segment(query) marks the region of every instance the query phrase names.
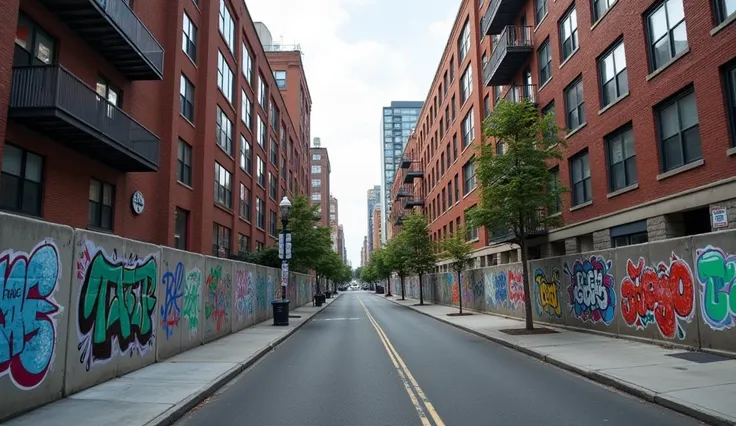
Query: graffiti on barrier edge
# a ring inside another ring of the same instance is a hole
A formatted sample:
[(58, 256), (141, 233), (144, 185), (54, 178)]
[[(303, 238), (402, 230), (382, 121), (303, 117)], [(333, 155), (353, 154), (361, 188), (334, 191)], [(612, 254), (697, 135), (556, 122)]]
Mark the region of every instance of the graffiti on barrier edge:
[(669, 263), (660, 262), (654, 267), (647, 265), (644, 258), (640, 257), (636, 265), (630, 258), (627, 262), (627, 275), (621, 282), (621, 315), (627, 325), (640, 330), (645, 328), (650, 324), (655, 324), (663, 337), (671, 339), (676, 338), (685, 339), (685, 331), (679, 320), (690, 322), (694, 312), (694, 288), (692, 272), (687, 263), (673, 253)]
[(550, 279), (547, 279), (543, 270), (539, 268), (535, 272), (535, 290), (537, 302), (537, 315), (540, 316), (544, 313), (554, 317), (561, 318), (560, 290), (560, 270), (553, 267)]
[(254, 293), (252, 277), (252, 272), (243, 270), (236, 270), (236, 287), (235, 291), (236, 309), (236, 315), (240, 318), (252, 318), (253, 314), (253, 293)]
[(161, 280), (165, 290), (163, 303), (160, 307), (162, 326), (166, 339), (173, 335), (175, 327), (179, 325), (181, 318), (181, 313), (180, 300), (183, 296), (183, 290), (184, 270), (182, 262), (178, 262), (173, 272), (168, 269), (168, 262), (165, 266), (166, 271)]
[(494, 307), (498, 307), (505, 306), (508, 301), (508, 275), (504, 272), (493, 273), (492, 271), (488, 273), (484, 274), (486, 301), (487, 306)]
[(210, 268), (209, 274), (207, 275), (206, 282), (207, 296), (204, 309), (205, 313), (205, 318), (209, 321), (208, 326), (209, 331), (213, 330), (217, 333), (221, 332), (228, 319), (230, 312), (230, 300), (231, 278), (229, 274), (224, 274), (222, 265), (218, 264)]
[(194, 267), (186, 272), (184, 293), (183, 297), (182, 316), (187, 323), (187, 328), (189, 332), (189, 339), (193, 338), (197, 333), (199, 322), (199, 312), (202, 277), (202, 273), (199, 267)]
[(23, 390), (32, 390), (44, 381), (55, 355), (58, 317), (62, 310), (54, 297), (61, 274), (61, 267), (57, 247), (51, 240), (38, 243), (29, 253), (8, 251), (0, 252), (0, 377), (8, 375), (15, 386)]
[(94, 365), (107, 362), (117, 354), (133, 356), (136, 352), (142, 356), (153, 346), (155, 335), (155, 320), (157, 273), (157, 265), (154, 255), (140, 257), (134, 254), (119, 257), (115, 249), (110, 256), (102, 247), (96, 247), (90, 240), (85, 240), (82, 256), (77, 262), (77, 277), (81, 282), (78, 304), (77, 323), (79, 338), (80, 362), (84, 364), (87, 371)]
[(589, 258), (575, 260), (572, 267), (564, 262), (564, 272), (569, 280), (568, 292), (570, 300), (571, 314), (582, 321), (596, 323), (601, 322), (608, 326), (613, 321), (616, 303), (616, 295), (614, 289), (615, 280), (611, 273), (612, 261), (604, 259), (601, 255), (593, 255)]
[(703, 249), (697, 250), (697, 256), (696, 267), (700, 289), (701, 310), (704, 321), (714, 330), (719, 331), (733, 328), (736, 322), (736, 255), (727, 253), (721, 249), (709, 245)]

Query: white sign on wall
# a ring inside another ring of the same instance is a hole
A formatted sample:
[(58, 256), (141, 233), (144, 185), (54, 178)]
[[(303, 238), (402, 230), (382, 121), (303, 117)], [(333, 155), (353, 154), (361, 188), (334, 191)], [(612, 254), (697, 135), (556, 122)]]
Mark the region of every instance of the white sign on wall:
[(728, 226), (728, 222), (727, 209), (725, 208), (716, 207), (711, 210), (712, 228), (724, 228)]

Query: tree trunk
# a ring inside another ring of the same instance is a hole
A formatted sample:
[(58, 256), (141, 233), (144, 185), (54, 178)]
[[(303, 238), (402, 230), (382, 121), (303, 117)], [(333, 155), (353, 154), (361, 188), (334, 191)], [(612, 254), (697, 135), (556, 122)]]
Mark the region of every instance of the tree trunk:
[(457, 270), (458, 283), (459, 303), (459, 314), (462, 315), (462, 300), (463, 296), (461, 278), (461, 272)]
[(423, 276), (420, 272), (419, 277), (419, 287), (420, 303), (418, 304), (422, 305), (424, 304), (423, 297), (423, 279), (422, 281)]
[(316, 274), (316, 294), (320, 294), (320, 276), (318, 272)]
[(390, 277), (386, 279), (386, 297), (390, 297), (394, 296), (391, 294), (391, 284)]
[(533, 327), (532, 307), (529, 281), (528, 266), (528, 258), (527, 245), (523, 238), (521, 240), (523, 282), (524, 288), (525, 312), (525, 321), (527, 330), (533, 330), (534, 326)]
[(401, 300), (405, 300), (405, 291), (404, 280), (404, 276), (400, 274), (401, 295)]

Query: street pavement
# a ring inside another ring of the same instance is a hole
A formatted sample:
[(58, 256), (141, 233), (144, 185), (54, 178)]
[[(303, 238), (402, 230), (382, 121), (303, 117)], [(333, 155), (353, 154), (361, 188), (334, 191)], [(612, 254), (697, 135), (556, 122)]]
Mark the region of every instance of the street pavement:
[(178, 426), (282, 425), (327, 426), (395, 425), (572, 426), (666, 426), (700, 425), (699, 421), (601, 385), (488, 340), (479, 337), (366, 292), (346, 292), (269, 354), (180, 420)]

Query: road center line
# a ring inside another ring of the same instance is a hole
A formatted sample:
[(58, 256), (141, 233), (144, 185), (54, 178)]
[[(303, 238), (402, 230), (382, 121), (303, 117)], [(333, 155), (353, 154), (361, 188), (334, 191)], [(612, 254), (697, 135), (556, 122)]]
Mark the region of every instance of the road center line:
[(421, 405), (417, 399), (417, 395), (421, 401), (429, 414), (432, 418), (437, 426), (445, 426), (435, 409), (424, 393), (411, 373), (405, 363), (391, 343), (387, 336), (365, 305), (361, 298), (358, 299), (366, 313), (369, 320), (376, 330), (382, 342), (401, 378), (410, 397), (418, 412), (423, 424), (428, 425), (432, 424), (428, 420)]

